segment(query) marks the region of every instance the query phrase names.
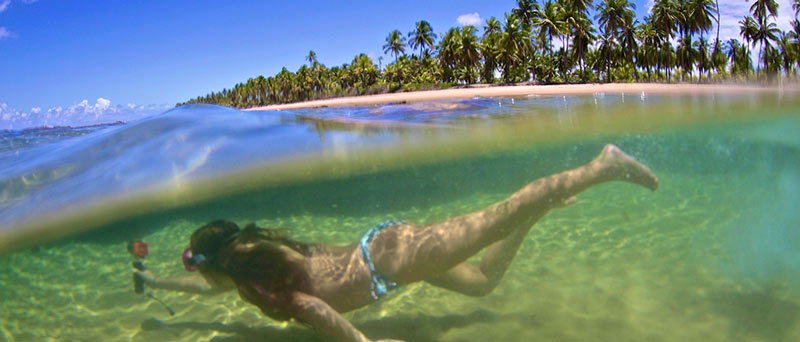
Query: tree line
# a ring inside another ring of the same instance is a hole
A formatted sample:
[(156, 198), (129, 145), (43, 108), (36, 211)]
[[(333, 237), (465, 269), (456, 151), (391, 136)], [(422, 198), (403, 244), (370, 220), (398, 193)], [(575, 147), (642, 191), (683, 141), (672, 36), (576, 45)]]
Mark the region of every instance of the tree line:
[[(211, 103), (236, 107), (247, 107), (296, 102), (342, 96), (442, 88), (479, 83), (507, 83), (530, 82), (554, 84), (596, 82), (667, 82), (770, 81), (777, 75), (796, 78), (800, 63), (800, 0), (793, 0), (794, 19), (788, 32), (781, 31), (775, 23), (779, 7), (776, 0), (752, 0), (749, 14), (739, 21), (741, 41), (735, 37), (723, 42), (719, 38), (719, 4), (714, 0), (655, 0), (651, 13), (640, 21), (635, 16), (635, 5), (628, 0), (604, 0), (595, 6), (592, 0), (545, 0), (540, 4), (534, 0), (517, 0), (517, 5), (500, 20), (494, 17), (487, 19), (481, 30), (471, 25), (451, 28), (442, 34), (436, 34), (427, 20), (418, 21), (407, 35), (395, 29), (386, 37), (383, 52), (395, 58), (383, 67), (383, 57), (378, 57), (379, 66), (365, 54), (359, 54), (349, 63), (329, 68), (319, 62), (313, 50), (306, 57), (307, 64), (292, 72), (284, 68), (274, 76), (252, 78), (231, 88), (195, 98), (184, 103)], [(589, 11), (595, 9), (596, 15), (591, 19)], [(710, 36), (716, 25), (715, 38)]]

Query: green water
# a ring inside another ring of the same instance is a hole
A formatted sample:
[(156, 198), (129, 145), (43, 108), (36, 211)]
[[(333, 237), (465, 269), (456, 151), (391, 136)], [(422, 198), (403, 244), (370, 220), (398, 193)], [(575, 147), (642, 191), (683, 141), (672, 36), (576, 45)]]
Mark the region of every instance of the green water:
[(584, 134), (577, 138), (534, 140), (506, 149), (461, 153), (456, 157), (330, 179), (321, 179), (221, 196), (185, 207), (129, 218), (80, 236), (9, 254), (0, 260), (0, 341), (328, 341), (326, 337), (300, 325), (271, 321), (235, 293), (206, 297), (155, 290), (153, 294), (171, 306), (177, 314), (172, 318), (158, 302), (133, 293), (125, 242), (137, 238), (151, 243), (146, 265), (160, 276), (185, 276), (180, 257), (192, 231), (212, 218), (227, 218), (242, 224), (253, 221), (260, 225), (289, 227), (297, 240), (345, 244), (357, 240), (369, 227), (391, 218), (425, 224), (475, 210), (500, 200), (533, 179), (589, 162), (605, 143), (614, 143), (653, 169), (662, 185), (655, 193), (624, 183), (603, 184), (580, 194), (575, 205), (551, 212), (534, 227), (499, 287), (489, 296), (474, 299), (420, 283), (406, 286), (368, 307), (345, 315), (371, 339), (392, 338), (422, 341), (800, 341), (800, 138), (795, 137), (800, 120), (792, 108), (760, 117), (757, 112), (735, 120), (699, 120), (691, 124), (633, 133)]

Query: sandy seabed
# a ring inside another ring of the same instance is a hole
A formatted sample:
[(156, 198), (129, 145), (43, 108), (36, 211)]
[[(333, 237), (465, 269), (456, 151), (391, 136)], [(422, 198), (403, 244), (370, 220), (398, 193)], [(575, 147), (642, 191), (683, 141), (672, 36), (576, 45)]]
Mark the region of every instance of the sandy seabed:
[(611, 93), (623, 93), (627, 92), (637, 94), (643, 92), (655, 94), (712, 94), (716, 93), (725, 94), (737, 93), (748, 94), (763, 92), (798, 92), (800, 88), (797, 84), (778, 87), (767, 87), (751, 85), (729, 84), (669, 84), (647, 83), (612, 83), (606, 84), (535, 85), (519, 85), (501, 86), (477, 85), (461, 88), (396, 93), (373, 95), (354, 96), (276, 105), (271, 105), (251, 108), (247, 110), (271, 110), (332, 107), (365, 106), (395, 103), (406, 103), (454, 99), (466, 99), (476, 97), (513, 97), (533, 95), (576, 95), (606, 92)]
[[(797, 166), (794, 149), (740, 136), (740, 130), (708, 130), (690, 126), (684, 131), (641, 136), (605, 137), (641, 157), (658, 175), (663, 186), (655, 193), (625, 184), (605, 184), (582, 193), (577, 204), (549, 213), (532, 230), (499, 287), (489, 296), (475, 299), (419, 283), (404, 286), (374, 304), (345, 315), (370, 338), (397, 338), (409, 341), (800, 341), (800, 294), (789, 265), (778, 262), (795, 254), (789, 249), (775, 257), (752, 246), (781, 246), (787, 235), (771, 228), (782, 222), (796, 223), (792, 212), (796, 203)], [(157, 290), (151, 292), (177, 312), (173, 317), (155, 300), (133, 293), (126, 243), (131, 237), (153, 243), (146, 265), (160, 276), (185, 276), (179, 255), (192, 231), (202, 224), (204, 206), (176, 217), (157, 222), (158, 229), (135, 235), (126, 231), (29, 249), (0, 258), (0, 341), (198, 341), (231, 342), (267, 340), (298, 342), (328, 342), (328, 337), (305, 327), (270, 320), (233, 292), (207, 297)], [(533, 148), (430, 167), (326, 183), (317, 182), (252, 199), (266, 211), (253, 219), (261, 226), (290, 227), (298, 240), (337, 243), (356, 241), (368, 228), (390, 217), (425, 224), (482, 208), (509, 195), (506, 188), (564, 162), (572, 166), (581, 162), (571, 143), (551, 151)], [(624, 84), (617, 88), (601, 85), (484, 88), (516, 92), (474, 94), (469, 91), (483, 88), (378, 95), (383, 97), (456, 93), (461, 95), (389, 101), (428, 101), (451, 98), (568, 94), (564, 89), (581, 87), (586, 94), (606, 92), (658, 93), (642, 84)], [(772, 91), (777, 88), (678, 85), (672, 86), (653, 85), (665, 93), (718, 93)], [(240, 207), (225, 207), (227, 217), (243, 224), (250, 219)], [(334, 191), (331, 199), (309, 200)], [(342, 105), (369, 105), (340, 99)], [(765, 264), (781, 272), (771, 277)], [(796, 127), (782, 121), (769, 126)], [(747, 129), (760, 132), (760, 128), (748, 122)]]

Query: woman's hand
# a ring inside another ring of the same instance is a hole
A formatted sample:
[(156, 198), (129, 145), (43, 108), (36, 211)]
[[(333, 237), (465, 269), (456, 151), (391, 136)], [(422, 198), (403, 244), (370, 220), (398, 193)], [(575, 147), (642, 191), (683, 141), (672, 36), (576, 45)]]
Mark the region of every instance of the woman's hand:
[(142, 279), (144, 284), (148, 286), (152, 286), (156, 283), (156, 278), (153, 272), (149, 270), (139, 271), (141, 270), (133, 269), (132, 272), (134, 274), (138, 274), (138, 276)]

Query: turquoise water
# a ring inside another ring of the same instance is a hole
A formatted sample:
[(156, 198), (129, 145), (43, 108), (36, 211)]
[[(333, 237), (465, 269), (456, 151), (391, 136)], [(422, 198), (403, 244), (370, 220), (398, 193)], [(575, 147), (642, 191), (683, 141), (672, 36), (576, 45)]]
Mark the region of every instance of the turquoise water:
[(132, 292), (126, 241), (138, 239), (151, 243), (146, 265), (160, 276), (185, 276), (179, 257), (193, 229), (214, 218), (290, 228), (298, 240), (344, 244), (357, 240), (369, 227), (391, 218), (425, 224), (475, 210), (504, 198), (528, 181), (589, 162), (605, 143), (614, 143), (653, 169), (662, 184), (655, 194), (625, 183), (602, 184), (579, 195), (577, 204), (551, 212), (534, 227), (500, 286), (489, 296), (474, 299), (419, 283), (406, 286), (372, 305), (345, 315), (371, 338), (397, 338), (409, 341), (643, 341), (796, 341), (800, 336), (800, 119), (800, 99), (790, 94), (678, 96), (596, 94), (592, 96), (563, 96), (490, 99), (371, 107), (247, 113), (208, 105), (184, 107), (144, 120), (114, 127), (0, 133), (0, 253), (0, 340), (155, 341), (325, 341), (326, 337), (301, 326), (271, 321), (234, 293), (205, 297), (156, 290), (152, 293), (177, 311), (171, 317), (158, 302)]

